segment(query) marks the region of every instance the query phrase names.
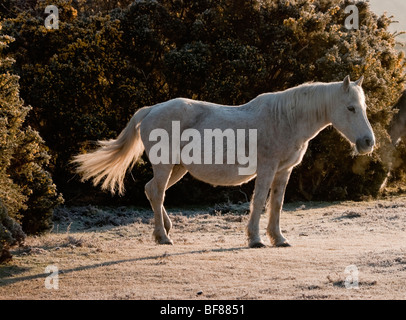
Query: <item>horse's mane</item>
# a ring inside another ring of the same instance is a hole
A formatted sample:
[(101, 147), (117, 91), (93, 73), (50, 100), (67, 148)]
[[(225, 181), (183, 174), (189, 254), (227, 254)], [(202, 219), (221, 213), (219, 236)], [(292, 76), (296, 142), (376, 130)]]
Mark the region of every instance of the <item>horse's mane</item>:
[(287, 90), (270, 94), (272, 95), (271, 104), (271, 111), (275, 120), (278, 121), (282, 121), (287, 120), (290, 126), (295, 126), (300, 121), (306, 121), (312, 119), (320, 120), (325, 119), (330, 107), (333, 103), (337, 87), (337, 83), (331, 83), (309, 82)]

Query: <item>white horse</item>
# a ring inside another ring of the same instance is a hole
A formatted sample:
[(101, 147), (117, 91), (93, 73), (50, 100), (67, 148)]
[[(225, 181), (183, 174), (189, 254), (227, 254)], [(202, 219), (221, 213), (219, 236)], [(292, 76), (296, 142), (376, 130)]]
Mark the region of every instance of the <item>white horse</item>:
[[(257, 129), (257, 164), (255, 172), (249, 175), (239, 175), (238, 164), (186, 164), (181, 160), (177, 163), (165, 163), (152, 164), (154, 178), (146, 184), (145, 191), (154, 212), (155, 224), (154, 232), (155, 240), (160, 244), (172, 244), (169, 234), (172, 224), (163, 205), (165, 190), (172, 186), (188, 172), (197, 179), (213, 185), (241, 185), (256, 177), (254, 194), (251, 203), (249, 221), (246, 229), (249, 247), (261, 247), (265, 246), (260, 237), (259, 226), (260, 215), (265, 209), (269, 215), (267, 234), (272, 244), (276, 246), (290, 246), (286, 238), (282, 235), (279, 220), (286, 186), (293, 168), (301, 162), (309, 143), (321, 130), (332, 124), (355, 147), (355, 151), (361, 154), (371, 153), (375, 144), (374, 134), (367, 118), (365, 96), (361, 87), (363, 78), (353, 83), (348, 75), (343, 82), (323, 83), (308, 83), (280, 92), (262, 94), (244, 105), (236, 106), (226, 106), (180, 98), (138, 110), (116, 140), (99, 141), (100, 148), (91, 153), (77, 155), (72, 162), (78, 165), (77, 171), (83, 175), (83, 180), (92, 179), (95, 186), (103, 180), (102, 188), (123, 194), (123, 180), (128, 168), (133, 166), (145, 150), (149, 154), (157, 139), (151, 139), (151, 132), (157, 127), (171, 133), (173, 121), (179, 121), (181, 130), (192, 128), (203, 134), (205, 129)], [(181, 141), (180, 150), (185, 146), (187, 142)]]

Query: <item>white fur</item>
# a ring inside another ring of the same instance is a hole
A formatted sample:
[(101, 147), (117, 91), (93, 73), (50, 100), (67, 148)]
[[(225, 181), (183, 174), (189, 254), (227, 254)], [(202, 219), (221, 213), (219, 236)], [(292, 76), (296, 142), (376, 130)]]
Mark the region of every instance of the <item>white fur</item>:
[[(153, 164), (154, 177), (144, 188), (155, 214), (155, 226), (154, 235), (158, 243), (167, 244), (173, 243), (168, 236), (171, 226), (171, 222), (163, 205), (165, 190), (182, 178), (188, 172), (197, 179), (215, 185), (239, 185), (256, 178), (254, 194), (251, 203), (251, 209), (247, 232), (250, 247), (264, 246), (259, 234), (259, 219), (268, 199), (269, 223), (266, 231), (273, 245), (280, 246), (289, 245), (280, 230), (279, 221), (286, 186), (293, 167), (300, 163), (306, 151), (309, 141), (328, 125), (333, 124), (351, 143), (363, 148), (359, 152), (366, 153), (372, 151), (375, 140), (372, 129), (366, 117), (365, 97), (361, 88), (362, 78), (354, 83), (347, 76), (344, 82), (326, 83), (309, 83), (281, 92), (263, 94), (242, 106), (226, 106), (205, 102), (179, 98), (139, 110), (116, 140), (104, 141), (100, 142), (101, 147), (95, 152), (76, 156), (74, 162), (79, 165), (78, 170), (83, 176), (83, 180), (92, 179), (95, 185), (103, 180), (102, 189), (109, 189), (113, 194), (116, 190), (121, 194), (124, 190), (123, 181), (127, 168), (134, 164), (141, 155), (144, 148), (148, 155), (155, 142), (148, 140), (150, 132), (157, 127), (171, 132), (172, 121), (180, 121), (181, 131), (190, 128), (196, 129), (203, 134), (204, 129), (257, 129), (257, 169), (255, 174), (248, 176), (238, 175), (238, 165), (222, 164)], [(269, 189), (273, 190), (268, 198)], [(351, 112), (348, 107), (355, 108)]]

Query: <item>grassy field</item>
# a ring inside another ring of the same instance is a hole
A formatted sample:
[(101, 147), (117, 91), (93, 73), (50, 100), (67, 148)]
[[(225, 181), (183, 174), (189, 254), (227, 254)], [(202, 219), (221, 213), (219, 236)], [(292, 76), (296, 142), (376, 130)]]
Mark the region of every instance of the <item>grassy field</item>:
[[(39, 237), (29, 237), (23, 247), (13, 250), (14, 260), (0, 267), (0, 299), (302, 299), (406, 299), (406, 196), (392, 199), (368, 202), (320, 203), (294, 203), (285, 205), (281, 226), (293, 246), (288, 248), (248, 249), (245, 239), (244, 230), (247, 220), (248, 204), (222, 206), (192, 210), (169, 210), (174, 226), (172, 233), (173, 246), (159, 246), (152, 241), (153, 216), (150, 210), (131, 208), (99, 208), (91, 206), (76, 208), (60, 208), (55, 217), (55, 226), (52, 233)], [(47, 288), (50, 282), (49, 265), (57, 268), (58, 288)], [(262, 216), (261, 227), (264, 232), (268, 217)], [(357, 286), (347, 288), (348, 283)]]

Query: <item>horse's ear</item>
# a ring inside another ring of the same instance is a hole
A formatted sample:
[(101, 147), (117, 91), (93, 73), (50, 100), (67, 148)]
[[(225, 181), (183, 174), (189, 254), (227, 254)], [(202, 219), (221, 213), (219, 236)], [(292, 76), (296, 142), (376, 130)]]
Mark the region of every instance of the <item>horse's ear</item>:
[(361, 87), (364, 79), (364, 76), (362, 75), (359, 80), (358, 79), (355, 83), (359, 86)]
[(348, 92), (350, 87), (351, 79), (350, 81), (350, 77), (351, 76), (347, 75), (344, 80), (343, 83), (343, 90), (346, 92)]

